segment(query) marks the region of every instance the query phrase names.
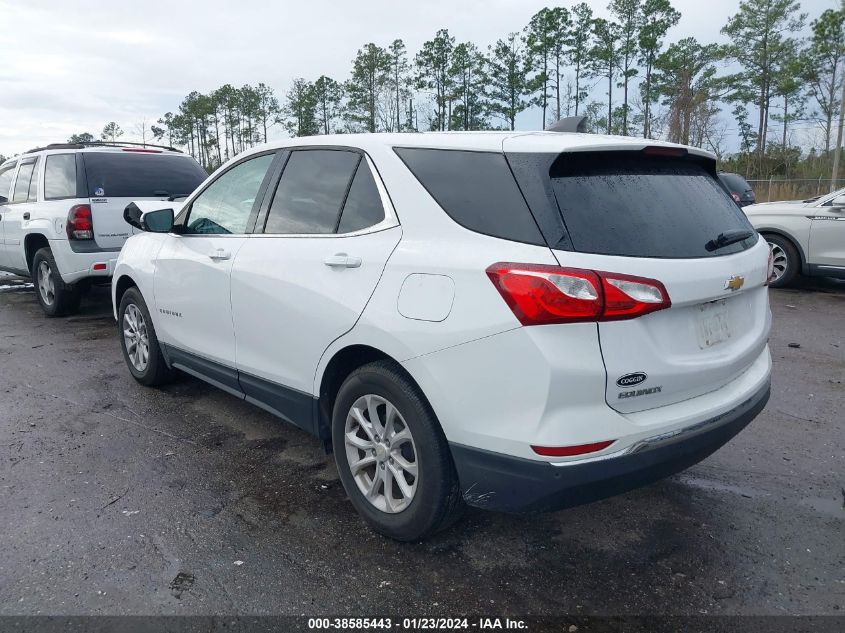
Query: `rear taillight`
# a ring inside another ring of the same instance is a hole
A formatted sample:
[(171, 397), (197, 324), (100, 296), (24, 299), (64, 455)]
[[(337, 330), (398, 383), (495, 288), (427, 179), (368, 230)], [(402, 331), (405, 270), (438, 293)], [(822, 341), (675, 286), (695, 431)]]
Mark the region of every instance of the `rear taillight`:
[(523, 325), (534, 325), (631, 319), (672, 306), (664, 284), (656, 280), (615, 273), (544, 265), (509, 263), (496, 263), (485, 271), (514, 314)]
[(94, 238), (93, 229), (93, 221), (91, 209), (89, 205), (74, 205), (69, 212), (66, 227), (68, 239), (73, 240), (90, 240)]

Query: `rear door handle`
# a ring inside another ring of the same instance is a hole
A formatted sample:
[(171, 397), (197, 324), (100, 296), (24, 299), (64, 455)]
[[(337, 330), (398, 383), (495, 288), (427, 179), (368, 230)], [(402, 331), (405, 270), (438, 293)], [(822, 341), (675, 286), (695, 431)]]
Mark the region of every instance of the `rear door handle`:
[(29, 212), (25, 212), (23, 215), (23, 219), (25, 220), (29, 220), (30, 218), (30, 214)]
[(209, 254), (209, 258), (215, 261), (227, 260), (231, 258), (231, 253), (221, 248), (217, 248), (213, 253)]
[(332, 267), (343, 268), (341, 267), (350, 268), (355, 268), (360, 267), (362, 262), (361, 258), (348, 256), (346, 253), (339, 253), (328, 257), (324, 261), (325, 265)]

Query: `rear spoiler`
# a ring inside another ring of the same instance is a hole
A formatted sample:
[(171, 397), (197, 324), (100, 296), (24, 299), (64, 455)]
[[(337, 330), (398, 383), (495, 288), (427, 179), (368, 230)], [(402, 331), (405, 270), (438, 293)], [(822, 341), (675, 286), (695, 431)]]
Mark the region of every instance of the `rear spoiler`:
[(588, 133), (586, 116), (572, 116), (562, 118), (546, 127), (545, 131), (564, 133)]

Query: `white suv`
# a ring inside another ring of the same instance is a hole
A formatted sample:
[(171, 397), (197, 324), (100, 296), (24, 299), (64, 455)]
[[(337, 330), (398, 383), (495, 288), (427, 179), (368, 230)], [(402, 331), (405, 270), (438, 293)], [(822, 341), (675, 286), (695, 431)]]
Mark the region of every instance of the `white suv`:
[(772, 287), (786, 286), (795, 280), (798, 275), (813, 276), (823, 276), (845, 279), (845, 188), (828, 194), (808, 200), (786, 201), (756, 204), (743, 208), (751, 223), (769, 243), (773, 254), (773, 272)]
[(722, 446), (762, 411), (770, 392), (769, 249), (716, 178), (714, 157), (702, 150), (641, 140), (578, 134), (494, 132), (323, 136), (275, 143), (236, 157), (192, 194), (178, 213), (155, 204), (129, 205), (126, 219), (144, 232), (129, 239), (118, 260), (113, 283), (114, 311), (128, 368), (143, 385), (161, 384), (174, 368), (199, 377), (316, 435), (333, 451), (343, 485), (358, 512), (379, 532), (401, 540), (418, 539), (451, 523), (465, 504), (508, 511), (554, 510), (621, 492), (686, 468)]
[(56, 144), (27, 152), (0, 165), (0, 270), (31, 277), (36, 284), (36, 295), (46, 315), (55, 316), (70, 314), (78, 308), (81, 294), (91, 282), (101, 280), (107, 283), (113, 272), (118, 253), (131, 231), (122, 218), (122, 211), (132, 199), (167, 200), (170, 196), (188, 195), (208, 176), (193, 158), (169, 148), (116, 144), (93, 143), (88, 144)]

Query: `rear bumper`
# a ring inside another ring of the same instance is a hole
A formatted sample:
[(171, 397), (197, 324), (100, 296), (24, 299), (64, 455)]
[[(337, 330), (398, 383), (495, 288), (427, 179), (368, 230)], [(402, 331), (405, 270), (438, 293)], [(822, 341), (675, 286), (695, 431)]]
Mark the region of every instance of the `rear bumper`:
[(85, 278), (99, 277), (105, 279), (113, 276), (119, 252), (114, 250), (103, 250), (88, 252), (77, 252), (72, 250), (67, 240), (50, 240), (50, 246), (63, 281), (69, 285)]
[(766, 405), (770, 394), (770, 383), (768, 379), (763, 386), (741, 404), (722, 414), (686, 428), (646, 439), (618, 454), (590, 461), (555, 464), (514, 457), (456, 444), (450, 446), (458, 474), (464, 500), (470, 505), (482, 508), (510, 512), (550, 511), (586, 503), (638, 488), (683, 470), (702, 460), (720, 448), (752, 421)]

